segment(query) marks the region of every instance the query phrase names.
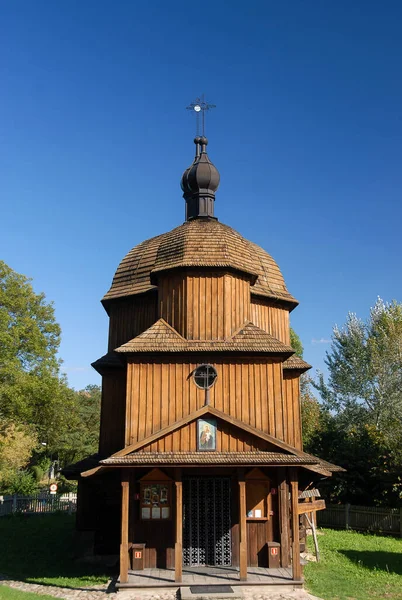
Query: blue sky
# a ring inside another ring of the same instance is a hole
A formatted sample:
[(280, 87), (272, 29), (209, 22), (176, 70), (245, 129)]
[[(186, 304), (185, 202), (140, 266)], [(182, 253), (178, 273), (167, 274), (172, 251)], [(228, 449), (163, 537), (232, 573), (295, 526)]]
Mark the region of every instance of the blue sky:
[(378, 294), (387, 301), (402, 299), (401, 261), (402, 41), (402, 4), (397, 1), (258, 1), (151, 2), (87, 0), (54, 1), (0, 0), (0, 256), (12, 268), (33, 278), (34, 287), (54, 302), (63, 335), (60, 353), (70, 383), (77, 389), (100, 380), (89, 364), (106, 352), (108, 320), (99, 300), (109, 287), (116, 267), (127, 251), (142, 240), (170, 229), (184, 221), (184, 204), (179, 185), (182, 172), (193, 159), (194, 121), (184, 107), (202, 92), (217, 107), (208, 118), (209, 155), (221, 173), (221, 184), (216, 199), (216, 216), (271, 252), (283, 271), (289, 289), (301, 302), (292, 315), (292, 324), (303, 340), (306, 360), (321, 369), (334, 323), (343, 324), (349, 310), (366, 317)]

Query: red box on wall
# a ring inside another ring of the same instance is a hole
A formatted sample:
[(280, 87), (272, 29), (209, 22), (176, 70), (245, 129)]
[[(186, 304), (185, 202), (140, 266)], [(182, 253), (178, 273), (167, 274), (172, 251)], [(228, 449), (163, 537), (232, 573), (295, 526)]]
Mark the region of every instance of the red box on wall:
[(267, 543), (268, 547), (268, 567), (271, 568), (279, 568), (280, 566), (280, 543), (276, 542), (269, 542)]
[(132, 545), (131, 549), (132, 553), (132, 561), (131, 559), (132, 566), (132, 570), (144, 570), (144, 554), (146, 543), (136, 543)]

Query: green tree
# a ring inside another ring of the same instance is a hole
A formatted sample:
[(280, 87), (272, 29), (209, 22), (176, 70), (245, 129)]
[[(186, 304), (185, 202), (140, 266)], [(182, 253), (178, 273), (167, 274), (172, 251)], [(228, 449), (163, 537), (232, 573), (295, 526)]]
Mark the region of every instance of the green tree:
[[(321, 428), (322, 424), (322, 408), (320, 404), (313, 394), (311, 388), (311, 378), (306, 372), (300, 376), (300, 399), (301, 409), (303, 446), (306, 451), (310, 451), (310, 447), (313, 439)], [(290, 334), (291, 346), (296, 351), (296, 355), (303, 359), (303, 346), (299, 336), (291, 327)]]
[[(57, 353), (60, 341), (60, 328), (55, 320), (53, 304), (46, 302), (44, 294), (36, 294), (28, 278), (15, 272), (2, 261), (0, 261), (0, 416), (18, 422), (39, 424), (47, 422), (42, 413), (42, 402), (47, 384), (57, 385), (59, 378), (59, 363), (57, 359)], [(41, 406), (41, 415), (38, 414), (38, 402)]]
[(18, 472), (28, 464), (33, 450), (36, 448), (38, 443), (36, 435), (32, 428), (21, 424), (16, 424), (10, 421), (4, 420), (0, 420), (0, 490), (3, 491), (9, 487), (14, 480)]
[(291, 326), (290, 331), (290, 342), (292, 347), (295, 351), (296, 355), (302, 358), (303, 356), (304, 349), (301, 341), (300, 338)]
[(321, 373), (316, 386), (326, 407), (336, 413), (346, 426), (363, 424), (372, 425), (395, 447), (402, 447), (402, 305), (395, 302), (385, 303), (379, 298), (365, 323), (354, 314), (349, 314), (345, 326), (341, 328), (335, 327), (333, 331), (331, 350), (327, 352), (325, 362), (329, 370), (328, 382)]
[(70, 401), (72, 405), (68, 412), (68, 426), (61, 431), (56, 441), (58, 457), (60, 461), (63, 465), (69, 464), (79, 460), (89, 455), (97, 452), (98, 448), (100, 420), (101, 390), (99, 386), (95, 385), (89, 385), (85, 389), (78, 392), (71, 391)]

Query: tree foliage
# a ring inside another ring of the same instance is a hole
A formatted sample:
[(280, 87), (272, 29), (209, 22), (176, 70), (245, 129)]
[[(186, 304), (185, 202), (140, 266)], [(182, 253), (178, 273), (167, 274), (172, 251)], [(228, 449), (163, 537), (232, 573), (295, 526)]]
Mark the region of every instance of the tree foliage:
[(325, 361), (329, 372), (328, 383), (321, 374), (316, 386), (320, 393), (326, 408), (336, 412), (346, 425), (354, 424), (358, 425), (362, 423), (373, 426), (385, 436), (394, 446), (401, 445), (402, 441), (402, 305), (395, 302), (388, 304), (379, 299), (371, 311), (366, 323), (350, 312), (343, 328), (334, 327), (331, 349), (327, 354)]
[(309, 440), (308, 450), (346, 468), (346, 472), (335, 477), (337, 483), (330, 493), (332, 499), (359, 504), (384, 504), (392, 506), (400, 505), (402, 495), (402, 305), (395, 302), (385, 303), (379, 298), (365, 322), (353, 314), (349, 314), (344, 328), (334, 327), (331, 348), (327, 353), (325, 362), (328, 368), (328, 380), (321, 374), (314, 384), (322, 399), (321, 410), (317, 430)]
[[(22, 469), (29, 463), (30, 467), (38, 462), (58, 460), (62, 466), (96, 451), (99, 428), (100, 402), (100, 388), (93, 385), (78, 393), (69, 387), (65, 378), (60, 372), (60, 362), (57, 357), (60, 340), (60, 327), (56, 321), (52, 303), (47, 302), (44, 294), (35, 292), (28, 278), (15, 272), (0, 260), (0, 455), (7, 457), (7, 465), (0, 458), (0, 492), (7, 488), (17, 490), (32, 488), (35, 484), (34, 473)], [(15, 456), (15, 460), (10, 460), (10, 456)]]
[(33, 451), (37, 445), (37, 437), (32, 428), (3, 419), (0, 423), (0, 490), (10, 485), (15, 475), (15, 473), (27, 465), (29, 461)]

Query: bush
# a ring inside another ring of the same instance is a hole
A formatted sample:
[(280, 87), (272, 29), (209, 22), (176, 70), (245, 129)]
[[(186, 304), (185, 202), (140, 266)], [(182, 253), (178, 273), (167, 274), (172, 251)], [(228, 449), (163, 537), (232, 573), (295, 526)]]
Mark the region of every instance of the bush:
[(24, 470), (22, 470), (17, 472), (9, 479), (3, 492), (3, 493), (7, 494), (30, 495), (38, 493), (38, 486), (33, 474)]

